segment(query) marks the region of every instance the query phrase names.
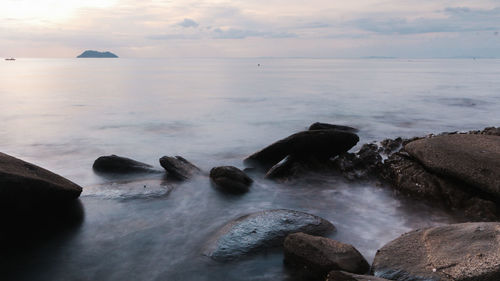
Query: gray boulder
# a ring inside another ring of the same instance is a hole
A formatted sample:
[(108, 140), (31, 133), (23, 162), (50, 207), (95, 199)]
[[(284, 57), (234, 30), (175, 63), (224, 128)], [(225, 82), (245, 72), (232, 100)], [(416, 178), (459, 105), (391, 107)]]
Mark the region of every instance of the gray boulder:
[(362, 275), (354, 274), (343, 271), (330, 271), (327, 276), (326, 281), (389, 281), (389, 280), (373, 276), (367, 275)]
[(248, 175), (239, 169), (235, 167), (231, 166), (221, 166), (212, 168), (210, 172), (210, 177), (213, 183), (220, 189), (227, 192), (232, 193), (244, 193), (248, 191), (253, 181)]
[(29, 206), (30, 202), (52, 202), (71, 201), (79, 197), (82, 191), (80, 186), (67, 179), (40, 167), (0, 152), (0, 201), (9, 204), (16, 202)]
[(98, 158), (94, 161), (93, 166), (94, 171), (101, 173), (127, 174), (130, 173), (156, 173), (160, 171), (155, 170), (153, 166), (140, 162), (136, 161), (132, 159), (115, 155), (111, 155), (109, 156), (102, 156)]
[(167, 172), (169, 177), (178, 180), (186, 180), (192, 177), (201, 171), (199, 168), (187, 160), (180, 156), (171, 157), (169, 156), (163, 156), (159, 161), (161, 165)]
[(422, 139), (411, 142), (405, 145), (405, 149), (411, 156), (415, 158), (427, 169), (437, 174), (445, 176), (468, 184), (494, 196), (500, 199), (500, 137), (492, 135), (468, 134), (454, 134), (452, 135), (445, 135)]
[(500, 238), (500, 223), (463, 223), (417, 230), (407, 233), (387, 244), (377, 252), (372, 267), (375, 276), (397, 281), (473, 281), (500, 280), (500, 246), (498, 242)]
[(257, 152), (251, 155), (244, 160), (245, 164), (250, 165), (256, 165), (261, 166), (267, 169), (276, 164), (289, 155), (293, 155), (297, 159), (313, 157), (317, 159), (328, 159), (342, 153), (347, 151), (351, 148), (359, 141), (359, 137), (355, 134), (347, 131), (331, 130), (313, 130), (309, 131), (303, 131), (292, 135), (284, 139), (280, 140)]
[(215, 260), (228, 260), (235, 259), (265, 249), (283, 245), (283, 241), (288, 234), (299, 232), (317, 235), (323, 235), (335, 231), (335, 226), (326, 220), (314, 215), (297, 211), (281, 209), (276, 209), (249, 214), (238, 218), (228, 223), (217, 232), (209, 242), (204, 252), (208, 256)]
[(354, 273), (362, 274), (368, 272), (370, 268), (369, 264), (365, 259), (352, 245), (343, 243), (327, 238), (309, 235), (304, 233), (295, 233), (287, 236), (284, 242), (284, 261), (286, 265), (300, 271), (304, 271), (303, 275), (311, 276), (307, 279), (314, 279), (319, 278), (324, 279), (329, 271), (336, 270), (342, 270)]

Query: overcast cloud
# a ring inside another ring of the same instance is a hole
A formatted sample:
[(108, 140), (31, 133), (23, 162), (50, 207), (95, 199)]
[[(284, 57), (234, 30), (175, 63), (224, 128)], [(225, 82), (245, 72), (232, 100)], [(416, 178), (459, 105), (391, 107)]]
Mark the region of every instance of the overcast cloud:
[(54, 0), (7, 0), (0, 12), (0, 56), (33, 57), (73, 57), (85, 49), (111, 50), (123, 57), (169, 57), (173, 56), (242, 57), (274, 56), (335, 57), (391, 56), (406, 57), (452, 57), (457, 56), (500, 57), (500, 5), (499, 1), (476, 0), (472, 1), (430, 0), (413, 1), (399, 0), (355, 0), (351, 1), (317, 0), (304, 1), (294, 0), (243, 1), (195, 0), (112, 0), (90, 1), (66, 0), (64, 5), (54, 6), (59, 2)]

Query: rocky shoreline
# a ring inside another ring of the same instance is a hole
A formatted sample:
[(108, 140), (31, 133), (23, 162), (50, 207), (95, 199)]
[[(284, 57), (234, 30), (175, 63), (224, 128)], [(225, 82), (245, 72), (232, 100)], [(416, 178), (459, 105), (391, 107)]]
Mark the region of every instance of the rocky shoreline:
[[(321, 217), (293, 210), (265, 210), (239, 217), (221, 227), (206, 244), (203, 254), (218, 262), (235, 260), (269, 248), (284, 247), (284, 265), (300, 280), (356, 280), (441, 281), (456, 280), (465, 281), (500, 280), (500, 250), (497, 246), (500, 230), (500, 184), (500, 128), (490, 127), (480, 131), (444, 133), (409, 139), (397, 138), (362, 145), (358, 152), (349, 152), (359, 141), (356, 128), (315, 122), (307, 130), (290, 135), (252, 154), (244, 160), (246, 170), (231, 166), (214, 167), (208, 174), (181, 156), (162, 156), (159, 161), (165, 172), (156, 169), (150, 165), (116, 155), (98, 157), (92, 168), (99, 175), (119, 176), (134, 174), (151, 174), (166, 173), (167, 180), (172, 183), (185, 181), (198, 176), (209, 177), (215, 191), (244, 197), (252, 188), (252, 183), (259, 178), (286, 183), (312, 173), (324, 173), (343, 177), (350, 181), (369, 181), (392, 189), (398, 194), (439, 206), (463, 214), (466, 223), (415, 230), (404, 235), (380, 248), (371, 267), (354, 246), (321, 236), (335, 231), (335, 226)], [(0, 152), (0, 197), (4, 226), (0, 234), (0, 243), (4, 244), (18, 235), (48, 219), (55, 225), (79, 224), (83, 219), (83, 210), (78, 198), (82, 190), (80, 186), (49, 171)]]

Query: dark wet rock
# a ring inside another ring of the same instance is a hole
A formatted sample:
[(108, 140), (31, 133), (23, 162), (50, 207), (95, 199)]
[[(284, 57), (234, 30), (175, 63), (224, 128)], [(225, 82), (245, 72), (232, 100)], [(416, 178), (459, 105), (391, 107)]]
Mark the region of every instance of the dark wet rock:
[(93, 168), (96, 171), (100, 173), (112, 173), (116, 174), (123, 173), (155, 173), (160, 171), (154, 169), (153, 166), (140, 162), (136, 161), (132, 159), (115, 155), (108, 156), (102, 156), (98, 158), (94, 161)]
[(491, 135), (500, 136), (500, 127), (489, 127), (487, 128), (485, 128), (482, 132), (481, 130), (480, 134), (488, 135)]
[[(474, 221), (487, 221), (496, 220), (498, 211), (495, 203), (491, 200), (491, 196), (486, 195), (460, 181), (446, 178), (428, 171), (420, 164), (403, 152), (393, 153), (384, 163), (380, 177), (391, 185), (398, 192), (416, 199), (421, 199), (454, 209), (464, 211), (467, 218)], [(475, 204), (475, 202), (482, 202), (482, 204)]]
[(351, 127), (342, 125), (338, 125), (325, 123), (316, 122), (309, 127), (308, 130), (334, 130), (345, 131), (354, 133), (358, 132), (358, 129)]
[(171, 177), (177, 180), (185, 180), (190, 178), (201, 171), (200, 169), (193, 164), (187, 160), (180, 156), (171, 157), (169, 156), (164, 156), (159, 160), (161, 165), (167, 172), (169, 177)]
[(364, 144), (361, 148), (357, 153), (344, 153), (340, 155), (333, 162), (335, 169), (339, 171), (348, 179), (352, 180), (361, 179), (365, 179), (376, 176), (379, 172), (382, 166), (382, 158), (378, 152), (379, 148), (376, 144)]
[(301, 272), (302, 276), (310, 276), (306, 279), (324, 279), (329, 271), (336, 270), (342, 270), (354, 273), (362, 274), (369, 271), (370, 267), (364, 258), (352, 245), (346, 244), (330, 239), (322, 237), (314, 236), (302, 233), (295, 233), (287, 236), (284, 242), (284, 261), (287, 266)]
[(354, 274), (343, 271), (330, 271), (327, 276), (326, 281), (389, 281), (389, 280), (373, 276), (367, 275), (362, 275)]
[(500, 223), (467, 223), (436, 227), (413, 231), (405, 234), (389, 243), (377, 252), (372, 267), (375, 276), (397, 281), (420, 281), (424, 280), (435, 281), (471, 281), (500, 280), (500, 246), (498, 242), (500, 238)]
[(266, 174), (265, 173), (265, 178), (270, 179), (284, 181), (289, 180), (303, 176), (308, 173), (330, 172), (332, 168), (332, 162), (326, 159), (318, 159), (314, 157), (304, 157), (298, 158), (295, 156), (287, 156), (284, 160), (270, 168)]
[(244, 193), (248, 191), (253, 181), (249, 176), (239, 169), (235, 167), (231, 166), (221, 166), (212, 168), (210, 172), (210, 177), (213, 182), (220, 189), (227, 192), (232, 193)]
[(323, 235), (335, 231), (335, 227), (330, 222), (312, 214), (290, 210), (279, 209), (273, 210), (263, 211), (242, 216), (230, 222), (221, 228), (214, 236), (209, 243), (204, 253), (208, 256), (215, 260), (229, 260), (239, 258), (258, 251), (282, 245), (285, 238), (288, 234), (299, 232), (316, 235)]
[(0, 152), (0, 201), (7, 203), (12, 203), (16, 202), (29, 205), (31, 201), (45, 202), (70, 201), (78, 198), (82, 191), (80, 186), (67, 179), (40, 167)]
[(400, 137), (393, 139), (386, 139), (380, 142), (382, 143), (380, 143), (382, 150), (382, 152), (386, 154), (386, 155), (390, 155), (393, 152), (397, 151), (401, 148), (403, 143), (403, 139)]
[(263, 167), (269, 168), (276, 164), (289, 155), (293, 155), (297, 159), (312, 157), (319, 159), (327, 159), (347, 151), (351, 148), (359, 141), (359, 137), (355, 134), (350, 132), (334, 130), (314, 130), (312, 131), (303, 131), (292, 135), (286, 138), (276, 142), (246, 158), (245, 163), (249, 165), (259, 165)]
[(440, 175), (464, 182), (496, 197), (500, 199), (500, 137), (491, 135), (456, 134), (450, 135), (439, 136), (418, 140), (405, 145), (405, 149), (411, 156), (415, 158), (428, 170)]
[(0, 232), (0, 248), (22, 247), (41, 237), (49, 236), (57, 233), (66, 226), (72, 226), (80, 223), (83, 219), (83, 208), (78, 198), (82, 191), (80, 186), (58, 175), (40, 167), (0, 152), (0, 219), (1, 223)]

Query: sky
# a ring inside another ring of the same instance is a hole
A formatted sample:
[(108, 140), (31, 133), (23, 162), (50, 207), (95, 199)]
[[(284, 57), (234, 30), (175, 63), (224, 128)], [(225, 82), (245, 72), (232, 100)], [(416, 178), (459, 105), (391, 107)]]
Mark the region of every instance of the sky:
[(217, 0), (3, 0), (0, 12), (0, 57), (74, 57), (87, 49), (113, 52), (121, 57), (140, 58), (183, 57), (317, 57), (346, 58), (375, 56), (417, 58), (456, 57), (500, 57), (500, 0), (490, 0), (455, 1), (449, 0), (235, 0), (231, 1)]

